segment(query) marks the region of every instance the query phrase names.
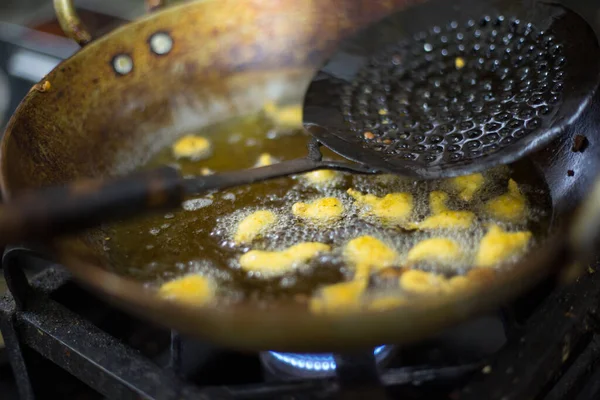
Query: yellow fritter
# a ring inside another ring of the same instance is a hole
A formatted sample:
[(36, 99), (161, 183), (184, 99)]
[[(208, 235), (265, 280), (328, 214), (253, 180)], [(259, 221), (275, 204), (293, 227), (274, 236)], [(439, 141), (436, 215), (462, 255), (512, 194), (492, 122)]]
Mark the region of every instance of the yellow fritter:
[(215, 284), (208, 278), (198, 275), (188, 275), (163, 284), (159, 289), (159, 295), (164, 298), (182, 302), (194, 305), (204, 305), (208, 303), (214, 298), (215, 292)]
[(337, 221), (342, 217), (344, 210), (343, 204), (339, 199), (330, 197), (324, 197), (316, 200), (310, 203), (305, 203), (301, 202), (295, 203), (292, 207), (292, 214), (298, 217), (316, 223), (324, 223)]
[(340, 172), (333, 170), (327, 170), (318, 170), (306, 173), (301, 176), (309, 185), (316, 187), (328, 187), (333, 186), (340, 182), (342, 175)]
[(250, 243), (265, 232), (277, 222), (277, 216), (272, 211), (264, 210), (259, 210), (245, 217), (239, 224), (234, 237), (234, 241), (239, 244)]
[(514, 255), (525, 250), (532, 236), (531, 232), (527, 231), (515, 232), (507, 232), (498, 226), (493, 224), (482, 239), (476, 256), (475, 265), (478, 267), (492, 267), (505, 261)]
[(268, 102), (264, 107), (264, 111), (267, 116), (276, 126), (286, 128), (294, 128), (302, 126), (302, 107), (298, 105), (286, 106), (279, 106), (272, 102)]
[(446, 282), (446, 278), (441, 275), (438, 275), (420, 270), (415, 269), (407, 271), (400, 276), (399, 280), (399, 284), (402, 289), (408, 292), (418, 294), (432, 294), (441, 292), (445, 288)]
[(479, 173), (465, 176), (459, 176), (451, 179), (450, 181), (453, 187), (458, 193), (459, 198), (464, 201), (471, 201), (476, 193), (484, 184), (485, 180), (482, 174)]
[(352, 281), (348, 282), (344, 282), (327, 286), (321, 289), (316, 296), (311, 299), (310, 304), (310, 310), (314, 313), (326, 313), (349, 312), (356, 311), (360, 309), (362, 305), (362, 296), (366, 288), (366, 282), (362, 281)]
[(474, 222), (476, 217), (474, 213), (469, 211), (454, 211), (447, 208), (446, 203), (448, 199), (448, 195), (446, 193), (439, 191), (430, 192), (430, 208), (432, 215), (421, 222), (408, 224), (407, 228), (412, 229), (426, 230), (445, 229), (468, 229)]
[(345, 262), (358, 268), (362, 267), (379, 270), (392, 266), (398, 261), (398, 253), (381, 241), (371, 236), (360, 236), (348, 242), (343, 250), (343, 255)]
[(262, 167), (271, 165), (275, 163), (277, 163), (277, 161), (273, 156), (268, 153), (262, 153), (257, 160), (257, 161), (254, 166), (255, 167)]
[(493, 218), (497, 220), (509, 222), (518, 222), (526, 217), (526, 198), (522, 194), (516, 182), (511, 178), (508, 183), (508, 191), (504, 194), (488, 201), (485, 206), (486, 212)]
[(459, 244), (455, 241), (445, 238), (432, 238), (430, 239), (422, 240), (413, 247), (407, 254), (407, 262), (412, 263), (423, 261), (433, 262), (446, 265), (455, 263), (461, 260), (465, 256)]
[(330, 246), (321, 243), (313, 242), (306, 242), (297, 244), (281, 251), (266, 251), (252, 250), (242, 255), (239, 260), (241, 268), (246, 271), (259, 272), (265, 276), (277, 276), (282, 275), (307, 262), (321, 253), (330, 251)]
[(366, 215), (370, 215), (375, 217), (380, 221), (386, 225), (390, 224), (401, 225), (405, 223), (412, 213), (413, 207), (413, 196), (409, 193), (392, 193), (388, 194), (383, 197), (378, 197), (371, 194), (363, 194), (353, 189), (348, 189), (348, 194), (354, 198), (358, 206), (363, 208), (362, 212)]
[(201, 136), (187, 135), (176, 141), (172, 148), (173, 155), (177, 158), (189, 158), (196, 161), (197, 160), (204, 159), (211, 155), (212, 146), (209, 140)]

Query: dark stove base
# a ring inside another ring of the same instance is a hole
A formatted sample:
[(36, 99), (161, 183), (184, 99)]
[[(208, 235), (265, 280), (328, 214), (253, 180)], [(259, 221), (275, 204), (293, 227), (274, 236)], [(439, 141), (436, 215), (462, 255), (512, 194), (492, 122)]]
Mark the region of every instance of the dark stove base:
[[(375, 373), (371, 356), (351, 355), (336, 355), (337, 377), (317, 380), (287, 380), (267, 379), (258, 354), (241, 354), (187, 339), (134, 318), (108, 306), (74, 285), (63, 268), (52, 265), (28, 283), (23, 272), (24, 253), (16, 249), (5, 257), (4, 271), (13, 297), (5, 297), (0, 303), (2, 333), (6, 342), (5, 360), (10, 362), (22, 400), (54, 398), (87, 399), (105, 398), (114, 399), (283, 399), (348, 398), (351, 393), (355, 398), (450, 399), (545, 400), (568, 399), (583, 400), (600, 398), (600, 386), (595, 376), (600, 377), (600, 340), (597, 335), (600, 324), (597, 318), (597, 309), (600, 299), (600, 273), (586, 275), (573, 285), (546, 295), (553, 287), (551, 281), (503, 312), (503, 324), (493, 320), (475, 322), (417, 346), (399, 350), (380, 375)], [(3, 399), (17, 390), (10, 381), (0, 379)], [(7, 371), (7, 365), (0, 365), (0, 377)], [(534, 300), (544, 299), (539, 306)]]

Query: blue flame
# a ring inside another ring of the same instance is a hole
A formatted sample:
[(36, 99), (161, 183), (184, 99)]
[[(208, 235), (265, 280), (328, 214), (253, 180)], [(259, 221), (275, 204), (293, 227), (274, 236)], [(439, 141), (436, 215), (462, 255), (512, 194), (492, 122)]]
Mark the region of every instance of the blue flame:
[[(307, 354), (285, 353), (270, 351), (269, 353), (276, 359), (281, 362), (295, 368), (309, 372), (317, 372), (322, 371), (324, 372), (336, 370), (336, 365), (334, 357), (332, 354)], [(380, 355), (387, 346), (383, 345), (374, 349), (374, 355), (376, 356)]]

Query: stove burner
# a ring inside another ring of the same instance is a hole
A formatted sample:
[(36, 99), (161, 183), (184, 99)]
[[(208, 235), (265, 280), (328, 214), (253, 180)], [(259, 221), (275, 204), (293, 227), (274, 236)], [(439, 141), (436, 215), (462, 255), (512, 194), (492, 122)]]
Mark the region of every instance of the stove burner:
[[(286, 377), (317, 377), (321, 378), (335, 375), (336, 363), (333, 354), (324, 353), (314, 354), (282, 353), (284, 352), (269, 351), (260, 355), (266, 368), (274, 375), (281, 377), (282, 375)], [(377, 364), (381, 364), (390, 354), (394, 346), (386, 345), (382, 345), (374, 348), (374, 355)]]

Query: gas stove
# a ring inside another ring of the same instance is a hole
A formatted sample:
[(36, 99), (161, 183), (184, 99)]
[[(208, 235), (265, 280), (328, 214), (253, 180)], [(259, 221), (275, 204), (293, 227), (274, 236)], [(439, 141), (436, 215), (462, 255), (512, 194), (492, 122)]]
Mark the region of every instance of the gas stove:
[[(5, 251), (2, 266), (9, 291), (0, 300), (0, 328), (5, 344), (0, 350), (0, 398), (29, 400), (58, 398), (81, 399), (319, 399), (339, 398), (400, 399), (584, 400), (600, 398), (600, 322), (598, 315), (600, 300), (600, 277), (595, 264), (573, 284), (562, 288), (552, 279), (540, 283), (535, 289), (501, 309), (409, 347), (399, 347), (389, 343), (349, 354), (299, 354), (268, 351), (256, 353), (226, 349), (158, 327), (114, 308), (79, 287), (65, 269), (24, 248), (10, 248)], [(75, 44), (57, 34), (56, 23), (39, 22), (32, 24), (0, 23), (0, 126), (6, 122), (30, 87), (60, 62), (79, 49)], [(566, 2), (579, 11), (600, 31), (600, 15), (598, 5), (586, 0)], [(101, 18), (94, 27), (108, 29), (123, 20)]]
[(347, 354), (299, 354), (268, 351), (257, 353), (235, 351), (188, 338), (138, 319), (113, 308), (78, 287), (63, 267), (44, 261), (29, 250), (13, 247), (4, 254), (3, 269), (10, 292), (0, 302), (0, 326), (6, 347), (0, 359), (0, 386), (7, 399), (20, 398), (24, 400), (53, 398), (114, 399), (327, 399), (331, 398), (474, 399), (572, 399), (583, 400), (600, 398), (600, 324), (598, 318), (600, 299), (600, 274), (592, 268), (572, 285), (560, 288), (554, 280), (548, 280), (526, 295), (497, 312), (469, 322), (413, 346), (401, 348), (390, 344)]

